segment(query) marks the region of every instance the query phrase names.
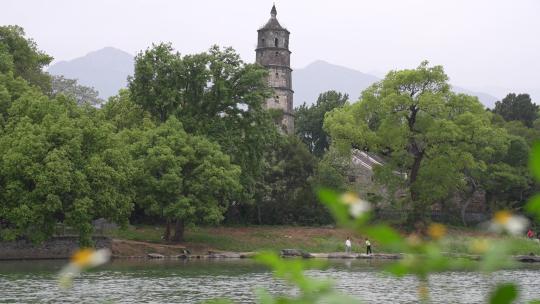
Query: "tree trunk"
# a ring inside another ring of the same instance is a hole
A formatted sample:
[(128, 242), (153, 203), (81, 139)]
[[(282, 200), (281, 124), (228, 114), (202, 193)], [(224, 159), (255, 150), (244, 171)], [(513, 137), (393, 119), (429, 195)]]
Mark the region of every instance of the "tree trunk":
[(257, 204), (257, 216), (258, 224), (261, 225), (262, 225), (262, 222), (261, 209), (259, 204)]
[[(412, 186), (417, 179), (421, 163), (422, 160), (424, 155), (424, 152), (419, 152), (414, 154), (414, 160), (413, 165), (411, 169), (411, 175), (409, 181), (410, 186)], [(412, 199), (414, 198), (411, 197), (411, 199), (415, 200), (416, 198)], [(412, 191), (411, 192), (411, 196), (412, 196)]]
[(167, 218), (166, 223), (166, 227), (164, 236), (164, 240), (168, 242), (170, 240), (171, 232), (171, 225), (170, 220), (171, 219)]
[(411, 203), (413, 208), (411, 214), (409, 214), (407, 221), (407, 225), (411, 227), (417, 225), (419, 221), (421, 225), (424, 224), (425, 220), (423, 216), (425, 210), (419, 210), (422, 208), (418, 204), (419, 195), (415, 188), (414, 189), (414, 184), (417, 179), (420, 167), (424, 154), (423, 152), (417, 152), (414, 156), (414, 160), (413, 165), (411, 169), (411, 175), (409, 181), (410, 193)]
[(461, 213), (462, 221), (464, 226), (467, 226), (466, 220), (465, 215), (466, 217), (466, 211), (469, 206), (472, 202), (474, 197), (475, 191), (476, 193), (477, 187), (475, 182), (471, 177), (470, 179), (471, 191), (465, 203), (462, 207), (461, 209)]
[(462, 222), (465, 227), (467, 226), (466, 220), (465, 215), (466, 217), (466, 211), (468, 207), (472, 201), (472, 196), (468, 198), (465, 203), (462, 207), (461, 212)]
[(182, 242), (184, 239), (184, 235), (185, 225), (183, 220), (176, 220), (175, 227), (175, 234), (173, 238), (172, 239), (173, 242)]

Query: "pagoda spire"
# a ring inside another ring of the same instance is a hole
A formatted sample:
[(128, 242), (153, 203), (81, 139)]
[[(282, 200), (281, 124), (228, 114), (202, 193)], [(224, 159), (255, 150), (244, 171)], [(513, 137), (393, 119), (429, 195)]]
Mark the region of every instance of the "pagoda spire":
[(276, 18), (277, 12), (275, 5), (275, 3), (274, 3), (271, 10), (271, 16), (272, 18)]

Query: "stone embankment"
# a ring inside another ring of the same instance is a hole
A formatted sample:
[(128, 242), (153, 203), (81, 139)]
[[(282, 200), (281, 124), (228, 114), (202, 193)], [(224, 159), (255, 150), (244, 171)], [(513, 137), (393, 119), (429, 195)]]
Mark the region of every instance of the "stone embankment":
[(517, 256), (513, 256), (514, 259), (519, 262), (530, 263), (540, 262), (540, 256), (530, 255), (521, 255)]
[[(60, 236), (58, 237), (54, 237), (39, 244), (36, 244), (28, 240), (6, 241), (0, 242), (0, 260), (25, 260), (48, 259), (69, 259), (79, 247), (78, 236)], [(93, 237), (94, 246), (97, 248), (112, 248), (112, 239), (105, 237)]]
[[(96, 248), (107, 248), (111, 250), (114, 258), (121, 259), (133, 258), (140, 259), (236, 259), (251, 258), (255, 256), (256, 252), (227, 252), (209, 251), (205, 254), (193, 253), (181, 245), (170, 245), (133, 241), (111, 239), (106, 237), (94, 237), (93, 241)], [(23, 240), (8, 242), (0, 242), (0, 260), (64, 259), (68, 259), (79, 247), (78, 238), (73, 236), (54, 237), (40, 244), (36, 244)], [(350, 259), (364, 259), (393, 260), (403, 258), (405, 254), (390, 254), (378, 253), (370, 254), (333, 252), (335, 253), (312, 253), (297, 249), (282, 249), (281, 256), (285, 258)], [(532, 255), (512, 256), (515, 261), (526, 263), (540, 263), (540, 256)], [(448, 254), (449, 256), (474, 260), (479, 260), (481, 256), (461, 254)]]
[(335, 253), (310, 253), (302, 250), (294, 249), (285, 249), (281, 251), (281, 257), (294, 257), (313, 258), (336, 259), (398, 259), (402, 258), (402, 254), (389, 254), (377, 253), (373, 254), (351, 253), (333, 252)]
[[(376, 253), (372, 254), (352, 253), (310, 253), (302, 250), (294, 249), (285, 249), (281, 251), (281, 257), (294, 257), (311, 258), (334, 259), (373, 259), (392, 260), (404, 258), (405, 254), (394, 254)], [(513, 259), (518, 262), (529, 263), (540, 263), (540, 256), (532, 255), (520, 255), (512, 256)], [(459, 254), (446, 254), (449, 256), (459, 258), (474, 260), (480, 260), (481, 256), (477, 255)]]
[[(287, 258), (299, 257), (304, 258), (313, 258), (336, 259), (386, 259), (384, 260), (393, 259), (399, 259), (403, 256), (400, 254), (382, 254), (380, 253), (367, 255), (365, 254), (331, 253), (311, 253), (296, 249), (285, 249), (281, 251), (281, 256)], [(211, 251), (206, 254), (194, 254), (184, 253), (177, 255), (166, 255), (158, 253), (150, 253), (146, 255), (146, 258), (151, 259), (234, 259), (251, 258), (255, 256), (257, 252), (213, 252)]]
[(252, 258), (257, 254), (254, 252), (246, 252), (242, 253), (234, 252), (208, 252), (208, 254), (194, 254), (184, 253), (176, 255), (165, 255), (157, 253), (150, 253), (145, 256), (149, 259), (237, 259)]

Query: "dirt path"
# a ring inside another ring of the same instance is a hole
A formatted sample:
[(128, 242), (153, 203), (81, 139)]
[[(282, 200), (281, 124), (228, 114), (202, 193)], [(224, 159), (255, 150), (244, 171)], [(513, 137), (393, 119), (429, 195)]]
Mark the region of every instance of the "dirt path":
[(169, 256), (182, 254), (186, 247), (181, 245), (170, 245), (128, 240), (113, 239), (112, 244), (112, 250), (113, 256), (118, 257), (145, 257), (149, 253), (157, 253)]

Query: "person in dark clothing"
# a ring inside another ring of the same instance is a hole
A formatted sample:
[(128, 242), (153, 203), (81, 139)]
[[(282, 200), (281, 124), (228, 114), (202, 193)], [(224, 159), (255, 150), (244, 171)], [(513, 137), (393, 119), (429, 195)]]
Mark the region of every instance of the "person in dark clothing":
[(371, 245), (371, 244), (368, 238), (365, 239), (366, 250), (366, 254), (372, 254)]

